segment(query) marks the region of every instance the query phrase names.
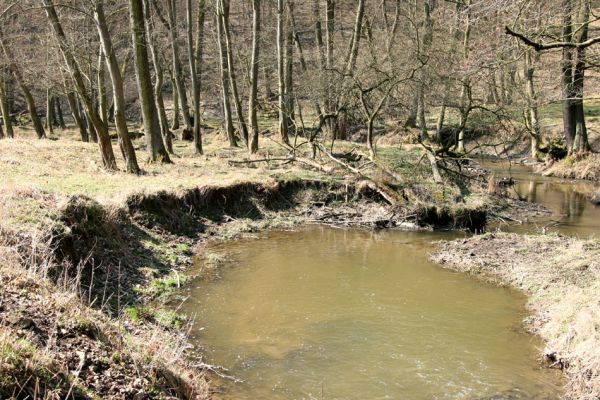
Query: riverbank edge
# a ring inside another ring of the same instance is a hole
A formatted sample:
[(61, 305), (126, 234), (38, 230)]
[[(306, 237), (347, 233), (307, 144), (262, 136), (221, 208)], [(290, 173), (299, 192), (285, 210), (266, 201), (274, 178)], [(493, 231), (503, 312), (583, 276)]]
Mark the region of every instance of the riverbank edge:
[(600, 398), (600, 306), (597, 295), (600, 291), (600, 241), (592, 239), (584, 240), (555, 234), (543, 235), (523, 235), (511, 233), (488, 233), (470, 238), (439, 242), (437, 251), (430, 256), (432, 260), (444, 268), (467, 274), (495, 285), (512, 287), (525, 293), (528, 298), (527, 307), (530, 314), (525, 321), (526, 330), (543, 339), (545, 346), (540, 355), (546, 366), (562, 370), (567, 380), (564, 395), (565, 399), (590, 400)]
[(320, 223), (343, 226), (362, 226), (371, 228), (430, 229), (436, 227), (483, 230), (488, 213), (480, 203), (437, 206), (412, 199), (401, 206), (391, 207), (376, 190), (359, 182), (343, 182), (295, 179), (274, 181), (270, 183), (241, 182), (225, 186), (210, 186), (129, 196), (122, 205), (106, 205), (84, 195), (59, 195), (32, 189), (6, 189), (0, 193), (0, 209), (4, 210), (0, 228), (0, 343), (2, 347), (0, 397), (18, 397), (53, 390), (63, 397), (76, 394), (75, 398), (114, 398), (145, 395), (151, 398), (206, 398), (210, 396), (209, 372), (220, 372), (190, 353), (185, 330), (185, 317), (162, 305), (175, 299), (186, 280), (185, 273), (193, 263), (194, 250), (211, 238), (231, 240), (248, 233), (296, 226), (302, 223)]

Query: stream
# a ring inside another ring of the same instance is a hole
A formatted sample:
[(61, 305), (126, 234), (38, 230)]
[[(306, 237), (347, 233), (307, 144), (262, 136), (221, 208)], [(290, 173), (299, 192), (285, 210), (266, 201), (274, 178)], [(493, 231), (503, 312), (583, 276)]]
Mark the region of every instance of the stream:
[[(183, 312), (196, 317), (191, 340), (200, 347), (208, 363), (221, 365), (242, 382), (217, 381), (221, 399), (554, 399), (560, 397), (562, 383), (559, 372), (541, 367), (539, 356), (542, 342), (524, 331), (523, 320), (526, 316), (524, 295), (513, 290), (490, 286), (464, 275), (444, 270), (429, 261), (428, 255), (434, 248), (433, 241), (463, 237), (463, 232), (420, 232), (374, 231), (307, 226), (298, 230), (269, 232), (247, 239), (209, 245), (203, 252), (226, 255), (219, 279), (198, 279), (190, 285), (188, 298), (181, 306)], [(541, 229), (588, 237), (600, 227), (600, 210), (588, 202), (580, 192), (591, 190), (585, 183), (570, 183), (534, 175), (525, 167), (511, 167), (510, 172), (516, 180), (514, 195), (526, 200), (538, 202), (553, 210), (553, 215), (541, 221), (510, 226), (510, 230), (529, 232)], [(509, 175), (505, 165), (485, 165), (498, 171), (499, 177)]]

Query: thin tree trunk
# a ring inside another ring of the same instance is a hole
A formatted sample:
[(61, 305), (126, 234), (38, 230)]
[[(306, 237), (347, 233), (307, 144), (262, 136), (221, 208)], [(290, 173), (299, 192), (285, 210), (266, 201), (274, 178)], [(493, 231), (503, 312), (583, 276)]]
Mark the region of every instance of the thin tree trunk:
[(162, 139), (160, 126), (152, 86), (147, 48), (147, 42), (145, 26), (145, 21), (142, 0), (129, 0), (130, 22), (134, 52), (136, 74), (136, 78), (143, 117), (147, 150), (150, 162), (157, 162), (170, 163), (171, 161)]
[(79, 129), (82, 142), (89, 142), (89, 137), (87, 129), (85, 124), (79, 111), (79, 108), (75, 96), (72, 92), (68, 91), (66, 96), (68, 101), (72, 116), (78, 129)]
[(53, 98), (50, 89), (47, 89), (46, 92), (46, 125), (45, 125), (48, 130), (50, 135), (53, 135), (54, 131), (53, 128)]
[(537, 101), (534, 83), (534, 68), (532, 58), (532, 50), (528, 49), (525, 54), (525, 72), (524, 70), (526, 88), (527, 110), (529, 119), (528, 124), (531, 140), (531, 156), (533, 159), (537, 159), (540, 139), (540, 128), (539, 123)]
[(220, 69), (223, 104), (223, 108), (225, 124), (225, 130), (231, 147), (237, 147), (237, 141), (235, 136), (231, 111), (230, 96), (230, 83), (227, 58), (227, 53), (224, 35), (223, 19), (221, 17), (221, 0), (216, 0), (216, 5), (217, 13), (216, 17), (217, 31), (217, 39), (219, 48), (220, 60)]
[(8, 99), (8, 92), (7, 88), (5, 71), (0, 69), (0, 109), (2, 113), (3, 120), (3, 124), (5, 128), (5, 133), (8, 138), (14, 138), (14, 129), (12, 123), (11, 115), (11, 111)]
[(45, 138), (46, 136), (43, 124), (37, 113), (37, 108), (33, 96), (25, 83), (20, 69), (16, 63), (15, 57), (12, 53), (11, 49), (7, 46), (5, 44), (2, 31), (0, 29), (0, 45), (2, 48), (4, 56), (15, 79), (25, 98), (27, 106), (36, 134), (39, 139)]
[(87, 95), (83, 76), (81, 72), (80, 68), (72, 54), (52, 0), (42, 0), (45, 7), (45, 11), (48, 18), (51, 23), (58, 45), (68, 67), (77, 90), (85, 105), (89, 116), (98, 134), (99, 142), (103, 165), (108, 170), (116, 170), (117, 167), (112, 145), (108, 132), (99, 115), (94, 105), (91, 97)]
[[(464, 137), (468, 116), (470, 112), (470, 80), (466, 77), (462, 85), (460, 99), (460, 125), (457, 142), (456, 151), (463, 154), (465, 150)], [(469, 8), (471, 5), (471, 0), (467, 0), (465, 6), (467, 7), (465, 21), (465, 27), (463, 41), (463, 56), (465, 61), (469, 59), (469, 45), (471, 30), (471, 17)]]
[[(303, 49), (296, 23), (293, 7), (289, 7), (290, 13), (290, 25), (294, 42), (295, 42), (302, 71), (305, 75), (307, 79), (311, 79), (308, 75), (308, 66), (305, 58)], [(314, 99), (313, 105), (316, 115), (320, 118), (322, 118), (322, 114), (321, 107), (318, 100)], [(324, 58), (320, 58), (320, 63), (324, 68)], [(318, 8), (317, 13), (318, 15)], [(321, 41), (322, 43), (322, 36)], [(314, 2), (313, 5), (314, 8)]]
[(351, 44), (347, 58), (346, 73), (349, 75), (353, 75), (356, 64), (358, 54), (361, 35), (364, 15), (365, 5), (365, 0), (359, 0), (354, 28), (353, 31)]
[(173, 122), (171, 125), (171, 129), (175, 131), (180, 128), (179, 127), (179, 94), (177, 91), (177, 83), (175, 80), (175, 76), (171, 70), (171, 86), (173, 94)]
[(61, 100), (60, 96), (56, 96), (55, 99), (54, 103), (55, 109), (54, 107), (55, 114), (55, 118), (59, 127), (64, 130), (66, 127), (63, 115)]
[[(94, 8), (94, 15), (101, 43), (103, 56), (101, 61), (106, 62), (111, 80), (114, 103), (114, 109), (115, 123), (120, 146), (122, 150), (126, 165), (126, 171), (130, 173), (139, 174), (140, 170), (137, 160), (136, 153), (130, 138), (125, 115), (125, 109), (126, 105), (124, 93), (124, 85), (120, 67), (114, 51), (111, 37), (106, 20), (103, 7), (103, 2), (100, 0), (95, 3)], [(108, 115), (104, 96), (100, 96), (100, 100), (104, 97), (104, 106), (100, 105), (106, 110), (101, 114), (106, 126), (108, 127)], [(98, 81), (104, 85), (104, 77)], [(102, 73), (99, 72), (99, 77), (104, 75), (104, 67)]]
[(176, 6), (177, 0), (167, 0), (167, 5), (169, 20), (169, 24), (168, 28), (173, 60), (173, 72), (175, 80), (179, 103), (179, 107), (183, 116), (185, 128), (188, 132), (192, 132), (192, 125), (184, 79), (182, 64), (179, 55), (179, 47), (177, 43), (178, 39)]
[[(108, 128), (108, 103), (107, 99), (106, 76), (106, 57), (101, 43), (101, 47), (99, 50), (97, 72), (97, 84), (98, 90), (97, 97), (99, 114), (102, 121)], [(101, 0), (96, 3), (101, 5)], [(98, 21), (95, 22), (98, 24)]]
[(244, 143), (248, 146), (249, 142), (248, 133), (248, 129), (244, 117), (237, 85), (237, 81), (234, 64), (229, 22), (229, 17), (230, 5), (229, 0), (220, 0), (221, 4), (221, 12), (222, 26), (225, 42), (228, 73), (231, 87), (231, 94), (233, 99), (240, 130)]
[(436, 124), (436, 137), (439, 144), (443, 144), (443, 141), (442, 132), (444, 124), (446, 110), (446, 106), (444, 103), (441, 107)]
[(252, 0), (253, 11), (252, 48), (251, 70), (250, 85), (249, 108), (249, 123), (251, 130), (249, 150), (252, 155), (258, 151), (259, 143), (259, 129), (257, 116), (258, 100), (257, 102), (258, 80), (259, 67), (260, 45), (261, 19), (261, 4), (260, 0)]
[(294, 129), (294, 122), (295, 118), (294, 113), (295, 108), (294, 99), (293, 76), (293, 56), (294, 34), (292, 26), (292, 17), (294, 8), (294, 4), (293, 0), (287, 0), (287, 10), (285, 38), (284, 41), (285, 53), (284, 64), (285, 62), (284, 75), (285, 110), (286, 110), (285, 122), (287, 125), (288, 136), (290, 131)]
[[(575, 109), (575, 141), (574, 146), (575, 150), (581, 152), (590, 150), (584, 110), (584, 84), (586, 64), (586, 49), (583, 47), (577, 49), (575, 53), (576, 57), (574, 65), (573, 84), (573, 90), (574, 96), (573, 105)], [(577, 39), (578, 43), (585, 42), (588, 38), (590, 11), (591, 13), (589, 0), (582, 0), (580, 3), (580, 23), (581, 25)]]
[[(568, 47), (563, 47), (562, 52), (562, 81), (563, 103), (563, 122), (565, 141), (568, 151), (572, 152), (574, 146), (575, 134), (575, 108), (573, 104), (573, 49)], [(563, 0), (563, 41), (568, 42), (572, 41), (572, 24), (573, 0)]]
[[(154, 94), (162, 136), (166, 149), (169, 154), (174, 154), (173, 145), (172, 134), (170, 130), (164, 102), (163, 90), (164, 80), (164, 73), (162, 64), (159, 55), (159, 51), (157, 47), (156, 40), (153, 33), (154, 29), (154, 23), (151, 16), (151, 10), (149, 0), (144, 0), (144, 5), (146, 13), (146, 27), (148, 34), (149, 47), (155, 74), (154, 90)], [(175, 100), (177, 97), (177, 93), (175, 90), (173, 93)], [(178, 122), (178, 117), (173, 120)]]
[(278, 87), (279, 91), (278, 95), (279, 117), (279, 131), (281, 139), (284, 143), (289, 143), (286, 105), (285, 96), (285, 76), (284, 71), (285, 67), (284, 62), (284, 33), (283, 29), (284, 7), (284, 0), (277, 0), (277, 51)]
[(194, 127), (194, 139), (196, 152), (203, 155), (201, 123), (201, 113), (200, 109), (201, 105), (202, 81), (202, 77), (204, 58), (204, 52), (205, 46), (204, 42), (205, 38), (206, 0), (199, 0), (198, 4), (197, 19), (196, 46), (196, 52), (195, 57), (196, 59), (195, 72), (197, 79), (198, 105), (198, 125)]
[[(194, 117), (193, 133), (195, 154), (203, 154), (201, 133), (200, 86), (198, 71), (198, 64), (197, 54), (194, 48), (193, 29), (193, 23), (192, 0), (187, 0), (187, 43), (189, 64), (192, 86)], [(201, 0), (198, 6), (198, 21), (199, 39), (203, 40), (204, 22), (204, 18), (205, 12), (204, 8), (205, 2)], [(202, 46), (200, 41), (195, 45)]]

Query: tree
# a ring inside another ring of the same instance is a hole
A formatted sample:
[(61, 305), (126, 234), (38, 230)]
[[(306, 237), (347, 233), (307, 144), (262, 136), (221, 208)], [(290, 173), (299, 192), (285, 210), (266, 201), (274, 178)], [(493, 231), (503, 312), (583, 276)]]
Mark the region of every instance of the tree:
[(286, 89), (285, 85), (284, 42), (284, 0), (277, 0), (277, 60), (278, 82), (278, 86), (279, 92), (278, 96), (279, 116), (279, 132), (281, 140), (285, 143), (289, 143), (288, 127), (287, 120), (288, 111), (286, 108), (287, 105), (285, 95)]
[(542, 52), (557, 49), (562, 51), (561, 69), (563, 116), (563, 125), (565, 142), (569, 153), (580, 151), (586, 151), (590, 149), (587, 133), (583, 99), (585, 72), (587, 67), (586, 56), (586, 49), (600, 42), (600, 37), (588, 38), (589, 32), (591, 5), (589, 0), (580, 0), (578, 9), (576, 9), (574, 0), (562, 0), (562, 35), (559, 41), (549, 42), (536, 41), (535, 36), (543, 36), (543, 32), (539, 32), (528, 35), (517, 32), (512, 28), (505, 26), (505, 32), (509, 35), (515, 37), (538, 52)]
[(225, 29), (222, 15), (225, 11), (223, 9), (224, 3), (220, 0), (216, 0), (216, 10), (217, 40), (220, 57), (220, 73), (222, 94), (225, 129), (229, 143), (231, 147), (237, 147), (237, 142), (234, 131), (231, 107), (230, 88), (231, 83), (229, 73), (228, 53), (225, 35)]
[(251, 75), (250, 80), (249, 111), (249, 125), (251, 130), (249, 148), (251, 154), (258, 152), (259, 142), (259, 129), (257, 116), (258, 100), (257, 102), (258, 80), (259, 67), (260, 45), (261, 15), (261, 0), (252, 0), (253, 13), (252, 44)]
[[(166, 149), (169, 154), (174, 154), (172, 136), (167, 116), (163, 93), (164, 77), (163, 65), (160, 56), (157, 40), (155, 37), (155, 27), (153, 19), (149, 0), (144, 0), (145, 21), (148, 38), (150, 52), (155, 73), (154, 90), (154, 94), (162, 136)], [(179, 121), (179, 112), (177, 92), (175, 89), (173, 95), (173, 104), (174, 124), (173, 129), (178, 129)]]
[(9, 107), (7, 88), (6, 79), (6, 75), (4, 70), (0, 70), (0, 110), (2, 113), (2, 121), (5, 129), (5, 133), (8, 138), (14, 138), (14, 133), (11, 116), (10, 105)]
[(36, 133), (38, 138), (41, 139), (46, 137), (44, 127), (39, 116), (38, 116), (36, 104), (33, 96), (29, 88), (25, 83), (22, 73), (10, 48), (5, 42), (3, 33), (0, 27), (0, 46), (2, 49), (3, 54), (11, 72), (15, 79), (25, 98), (30, 116)]
[[(94, 7), (94, 18), (96, 22), (104, 56), (100, 59), (107, 64), (112, 84), (112, 88), (114, 103), (114, 114), (117, 133), (119, 138), (119, 142), (124, 156), (127, 172), (136, 174), (140, 173), (140, 169), (138, 165), (135, 150), (130, 138), (124, 111), (126, 107), (121, 70), (113, 48), (111, 36), (109, 32), (104, 11), (102, 0), (96, 0)], [(101, 109), (104, 108), (102, 117), (105, 125), (108, 125), (108, 115), (106, 107), (106, 101), (103, 106), (101, 102)]]
[(151, 80), (149, 62), (147, 48), (148, 43), (146, 37), (145, 20), (142, 0), (129, 0), (130, 20), (130, 26), (134, 51), (136, 78), (143, 117), (146, 143), (147, 150), (150, 162), (157, 162), (170, 163), (171, 161), (168, 153), (161, 138), (161, 131), (156, 106), (153, 95), (153, 88)]
[(67, 43), (65, 34), (57, 14), (52, 0), (42, 0), (48, 20), (50, 21), (55, 37), (79, 96), (83, 99), (88, 115), (95, 129), (99, 139), (99, 147), (101, 152), (103, 167), (108, 170), (116, 170), (117, 166), (110, 138), (107, 127), (102, 121), (100, 116), (91, 98), (88, 94), (85, 87), (84, 79), (79, 66), (71, 51)]

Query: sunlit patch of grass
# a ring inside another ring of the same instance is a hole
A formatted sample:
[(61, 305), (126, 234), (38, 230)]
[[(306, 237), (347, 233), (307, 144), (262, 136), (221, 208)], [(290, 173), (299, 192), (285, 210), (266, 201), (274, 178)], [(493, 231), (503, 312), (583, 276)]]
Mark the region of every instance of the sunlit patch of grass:
[(141, 294), (151, 299), (157, 299), (168, 300), (171, 295), (178, 289), (185, 285), (189, 280), (190, 278), (176, 271), (172, 271), (169, 275), (151, 280), (147, 286), (137, 288), (136, 291)]

